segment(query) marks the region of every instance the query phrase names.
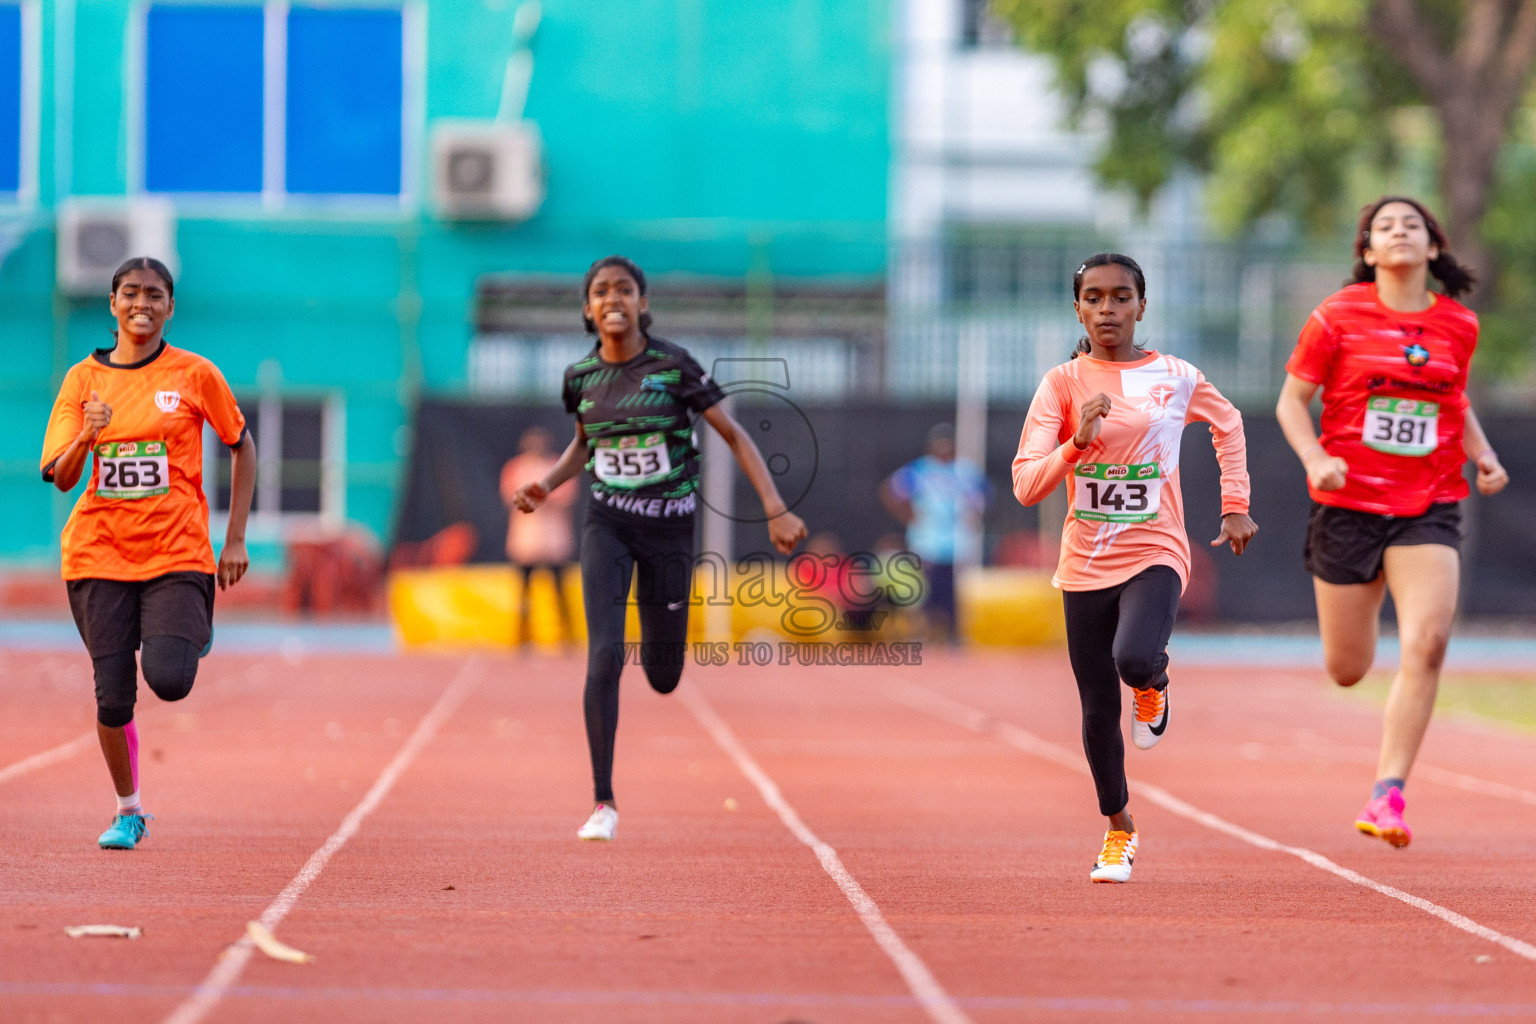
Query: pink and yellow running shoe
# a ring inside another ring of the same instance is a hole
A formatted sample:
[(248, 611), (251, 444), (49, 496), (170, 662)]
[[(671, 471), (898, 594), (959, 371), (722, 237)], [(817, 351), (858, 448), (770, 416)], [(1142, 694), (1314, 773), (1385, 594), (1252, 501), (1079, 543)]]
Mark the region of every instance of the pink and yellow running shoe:
[(1370, 801), (1356, 818), (1355, 825), (1360, 832), (1383, 839), (1395, 848), (1406, 848), (1411, 841), (1412, 833), (1401, 816), (1406, 806), (1400, 788), (1393, 786), (1385, 794)]

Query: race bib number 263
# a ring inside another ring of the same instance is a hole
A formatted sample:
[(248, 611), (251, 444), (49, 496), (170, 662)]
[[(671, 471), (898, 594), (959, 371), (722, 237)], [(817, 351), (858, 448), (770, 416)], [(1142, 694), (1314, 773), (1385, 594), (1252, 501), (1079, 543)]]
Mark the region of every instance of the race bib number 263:
[(1075, 469), (1073, 516), (1080, 520), (1115, 523), (1138, 523), (1154, 519), (1158, 514), (1162, 481), (1159, 463), (1153, 462), (1144, 464), (1082, 464)]
[(135, 500), (164, 494), (169, 492), (169, 473), (167, 447), (165, 441), (128, 441), (101, 444), (96, 447), (98, 474), (96, 494), (98, 498)]

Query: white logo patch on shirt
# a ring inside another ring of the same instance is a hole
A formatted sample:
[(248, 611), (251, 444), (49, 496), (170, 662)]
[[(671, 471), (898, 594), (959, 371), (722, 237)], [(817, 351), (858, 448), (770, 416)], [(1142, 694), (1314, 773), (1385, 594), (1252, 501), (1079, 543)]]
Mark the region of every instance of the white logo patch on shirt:
[(181, 399), (178, 391), (172, 390), (156, 391), (154, 398), (156, 406), (164, 413), (173, 413), (179, 406)]

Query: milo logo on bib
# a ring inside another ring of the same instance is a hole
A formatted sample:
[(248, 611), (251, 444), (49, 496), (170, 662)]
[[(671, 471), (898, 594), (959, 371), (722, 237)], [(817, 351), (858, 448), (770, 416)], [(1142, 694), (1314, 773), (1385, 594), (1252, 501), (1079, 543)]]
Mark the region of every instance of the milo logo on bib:
[(1080, 464), (1075, 471), (1072, 515), (1079, 520), (1114, 523), (1138, 523), (1154, 519), (1158, 514), (1162, 480), (1159, 463), (1153, 462), (1142, 464)]

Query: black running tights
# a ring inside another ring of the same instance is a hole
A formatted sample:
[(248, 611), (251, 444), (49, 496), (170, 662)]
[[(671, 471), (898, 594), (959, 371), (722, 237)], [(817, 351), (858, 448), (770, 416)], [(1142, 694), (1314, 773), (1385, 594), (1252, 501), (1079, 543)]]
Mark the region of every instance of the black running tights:
[(1160, 565), (1148, 568), (1122, 584), (1102, 590), (1063, 592), (1069, 657), (1079, 691), (1083, 717), (1083, 741), (1096, 789), (1100, 812), (1108, 817), (1118, 813), (1128, 804), (1121, 719), (1121, 682), (1134, 689), (1162, 689), (1168, 684), (1166, 648), (1176, 616), (1182, 588), (1181, 579), (1173, 568)]
[[(619, 707), (619, 681), (625, 663), (639, 660), (653, 689), (666, 695), (676, 689), (684, 666), (694, 545), (693, 522), (619, 521), (590, 512), (582, 532), (581, 559), (584, 607), (588, 631), (588, 663), (584, 697), (584, 709), (596, 801), (611, 803), (613, 763)], [(641, 642), (631, 647), (625, 645), (625, 619), (632, 574), (636, 573)]]

